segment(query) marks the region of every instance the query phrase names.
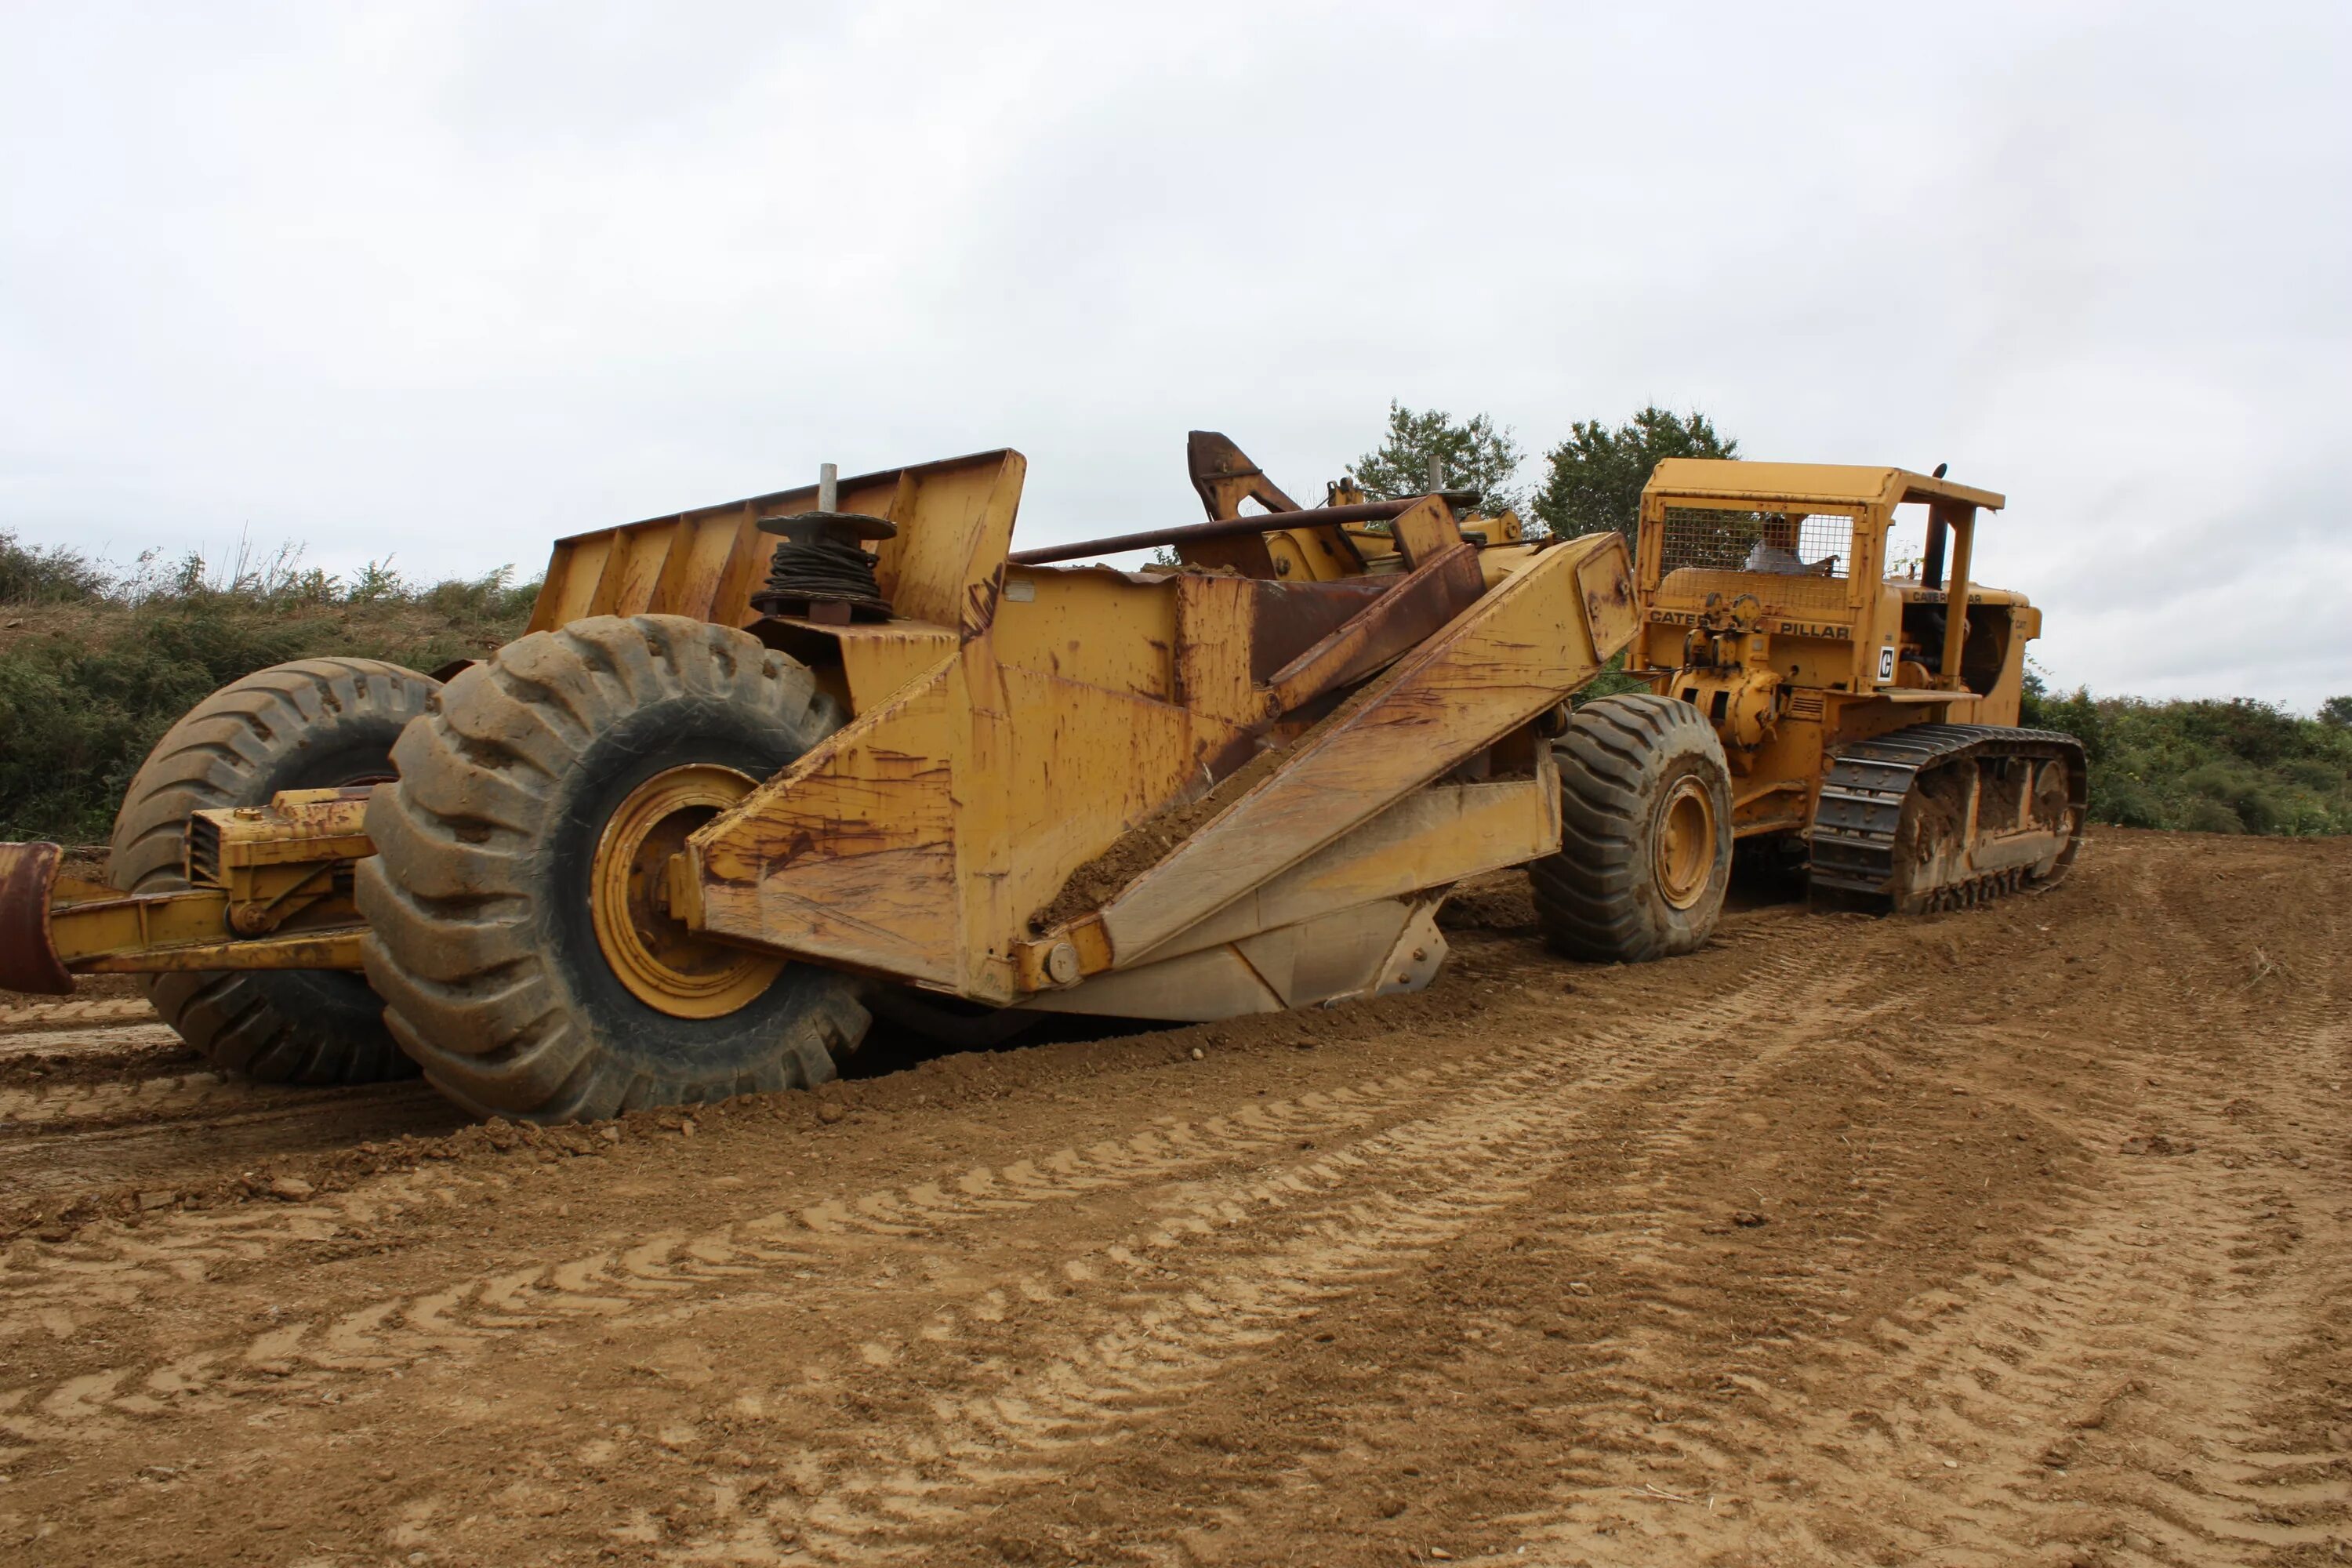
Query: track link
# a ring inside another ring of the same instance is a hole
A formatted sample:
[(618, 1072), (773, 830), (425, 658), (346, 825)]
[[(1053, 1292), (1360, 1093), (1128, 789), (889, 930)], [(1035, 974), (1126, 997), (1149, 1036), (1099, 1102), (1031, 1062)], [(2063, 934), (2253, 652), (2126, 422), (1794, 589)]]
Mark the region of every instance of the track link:
[[(1851, 746), (1835, 757), (1821, 789), (1811, 832), (1811, 886), (1900, 913), (1918, 913), (1973, 906), (2031, 886), (2053, 884), (2064, 876), (2079, 848), (2087, 800), (2087, 768), (2081, 742), (2064, 732), (1986, 725), (1919, 725)], [(2064, 842), (2048, 869), (2017, 865), (1995, 867), (1926, 885), (1908, 883), (1896, 858), (1900, 828), (1923, 780), (1948, 768), (2007, 757), (2066, 763), (2069, 825)]]

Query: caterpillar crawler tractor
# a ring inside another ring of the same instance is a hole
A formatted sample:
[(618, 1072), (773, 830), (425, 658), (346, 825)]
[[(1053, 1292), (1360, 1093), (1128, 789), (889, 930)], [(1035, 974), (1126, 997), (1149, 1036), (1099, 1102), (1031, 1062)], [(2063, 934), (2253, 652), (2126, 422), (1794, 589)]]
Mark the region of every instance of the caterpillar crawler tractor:
[[(2086, 796), (2085, 756), (2071, 735), (2018, 728), (2024, 645), (2040, 632), (2040, 614), (2022, 595), (1968, 580), (1979, 515), (2005, 506), (2001, 495), (1900, 469), (1671, 458), (1657, 465), (1642, 498), (1638, 566), (1643, 626), (1628, 667), (1648, 676), (1654, 689), (1703, 712), (1721, 743), (1732, 774), (1733, 834), (1759, 857), (1807, 867), (1814, 896), (1910, 912), (1960, 907), (2063, 876), (2077, 849)], [(1889, 575), (1888, 545), (1902, 506), (1925, 507), (1924, 552), (1914, 575)]]

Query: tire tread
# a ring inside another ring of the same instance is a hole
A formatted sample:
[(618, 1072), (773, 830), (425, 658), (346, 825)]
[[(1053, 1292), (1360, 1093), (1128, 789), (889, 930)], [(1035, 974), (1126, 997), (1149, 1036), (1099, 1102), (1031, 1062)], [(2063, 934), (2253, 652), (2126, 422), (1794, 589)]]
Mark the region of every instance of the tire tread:
[(384, 999), (387, 1026), (440, 1089), (473, 1112), (555, 1122), (610, 1116), (626, 1109), (719, 1099), (751, 1088), (807, 1087), (835, 1076), (834, 1053), (855, 1046), (867, 1021), (847, 982), (816, 987), (770, 1058), (751, 1070), (715, 1066), (705, 1075), (651, 1072), (608, 1051), (546, 948), (549, 917), (541, 903), (568, 767), (613, 722), (651, 703), (686, 700), (795, 721), (810, 742), (839, 723), (838, 709), (821, 707), (809, 672), (743, 633), (680, 616), (594, 617), (525, 637), (453, 679), (433, 715), (404, 732), (395, 754), (401, 783), (374, 795), (366, 824), (378, 853), (358, 871), (367, 973)]
[[(425, 710), (436, 687), (424, 676), (396, 665), (369, 659), (320, 657), (259, 670), (213, 693), (165, 733), (135, 775), (118, 812), (110, 847), (109, 879), (124, 891), (165, 891), (185, 887), (181, 860), (185, 824), (194, 811), (266, 802), (271, 771), (323, 725), (375, 725), (395, 732)], [(416, 1068), (373, 1018), (299, 1016), (286, 987), (264, 973), (214, 973), (156, 975), (145, 984), (149, 1000), (163, 1020), (212, 1064), (270, 1082), (357, 1083), (414, 1076)]]
[[(1679, 700), (1654, 693), (1633, 693), (1597, 700), (1574, 712), (1565, 733), (1553, 742), (1561, 784), (1561, 848), (1528, 867), (1534, 903), (1549, 944), (1566, 956), (1594, 962), (1642, 962), (1689, 950), (1704, 940), (1720, 907), (1720, 889), (1711, 888), (1696, 921), (1660, 919), (1646, 894), (1646, 868), (1638, 862), (1651, 783), (1672, 758), (1695, 752), (1711, 757), (1717, 776), (1728, 779), (1719, 742), (1698, 710)], [(1723, 835), (1728, 836), (1728, 787), (1719, 803)], [(1728, 868), (1727, 842), (1716, 875), (1719, 882)]]

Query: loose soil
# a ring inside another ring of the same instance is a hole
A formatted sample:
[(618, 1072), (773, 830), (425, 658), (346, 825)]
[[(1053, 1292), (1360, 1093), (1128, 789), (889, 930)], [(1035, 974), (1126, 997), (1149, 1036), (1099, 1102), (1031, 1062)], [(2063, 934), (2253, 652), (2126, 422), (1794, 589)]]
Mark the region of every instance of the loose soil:
[(1910, 921), (1748, 908), (1700, 954), (1633, 969), (1577, 967), (1546, 955), (1512, 883), (1479, 887), (1448, 921), (1455, 953), (1429, 994), (1375, 1005), (948, 1056), (804, 1093), (550, 1131), (466, 1124), (422, 1088), (265, 1089), (211, 1073), (135, 1019), (25, 1021), (0, 1076), (0, 1167), (18, 1212), (0, 1271), (0, 1561), (52, 1563), (2322, 1563), (2352, 1551), (2352, 844), (2106, 833), (2057, 891)]
[(1031, 921), (1033, 932), (1040, 935), (1100, 907), (1271, 773), (1291, 752), (1286, 748), (1263, 751), (1201, 796), (1146, 820), (1129, 830), (1102, 853), (1076, 870), (1052, 902)]

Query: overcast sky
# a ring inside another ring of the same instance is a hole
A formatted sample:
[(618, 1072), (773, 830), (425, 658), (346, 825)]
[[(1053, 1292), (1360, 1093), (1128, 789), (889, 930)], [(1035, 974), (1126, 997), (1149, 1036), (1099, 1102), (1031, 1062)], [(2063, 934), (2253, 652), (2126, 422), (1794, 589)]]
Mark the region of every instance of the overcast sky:
[(1031, 544), (1195, 519), (1183, 433), (1223, 429), (1304, 499), (1377, 440), (1389, 400), (1492, 415), (1538, 454), (1580, 417), (1618, 421), (1646, 402), (1705, 410), (1753, 457), (1934, 466), (2009, 495), (1977, 573), (2048, 608), (2039, 660), (2059, 682), (2147, 694), (2252, 694), (2303, 708), (2352, 686), (2352, 533), (2343, 477), (2352, 365), (2352, 6), (1556, 5), (796, 5), (770, 3), (129, 6), (4, 0), (0, 74), (0, 528), (110, 555), (300, 541), (330, 570), (387, 555), (412, 576), (538, 570), (553, 536), (803, 482), (825, 458), (851, 472), (1011, 444), (1031, 460), (1019, 536)]

